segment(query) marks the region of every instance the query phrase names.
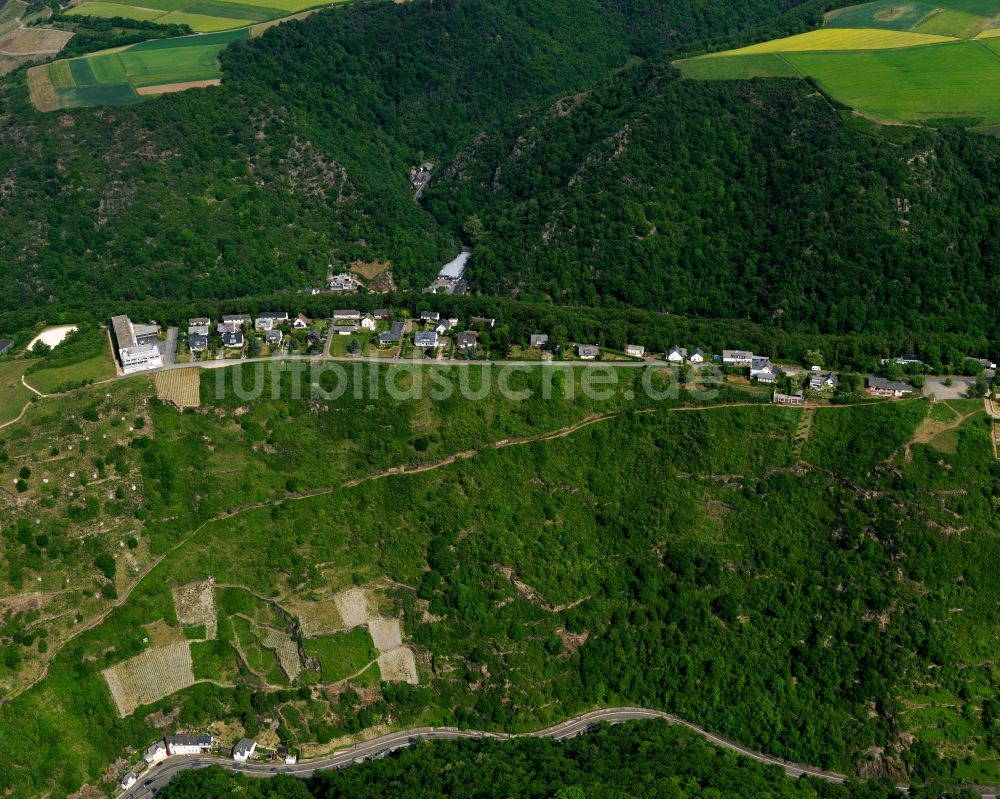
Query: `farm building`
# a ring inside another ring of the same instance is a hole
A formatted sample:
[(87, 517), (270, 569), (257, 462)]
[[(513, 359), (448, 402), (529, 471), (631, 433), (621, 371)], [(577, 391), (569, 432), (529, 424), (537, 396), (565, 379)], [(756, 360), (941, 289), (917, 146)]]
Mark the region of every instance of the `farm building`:
[(667, 360), (672, 363), (682, 363), (687, 357), (687, 352), (686, 348), (676, 346), (672, 346), (667, 353)]
[(640, 345), (626, 345), (625, 350), (625, 354), (631, 357), (644, 357), (644, 346)]

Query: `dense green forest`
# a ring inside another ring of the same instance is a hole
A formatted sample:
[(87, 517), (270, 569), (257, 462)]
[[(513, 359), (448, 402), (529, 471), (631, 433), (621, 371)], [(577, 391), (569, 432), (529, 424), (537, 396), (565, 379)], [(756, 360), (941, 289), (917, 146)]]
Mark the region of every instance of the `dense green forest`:
[(795, 330), (884, 332), (892, 329), (973, 331), (994, 328), (1000, 287), (993, 269), (1000, 213), (1000, 148), (995, 141), (958, 132), (914, 134), (911, 141), (895, 145), (857, 133), (843, 122), (823, 97), (796, 81), (702, 84), (681, 80), (668, 65), (649, 65), (622, 74), (600, 88), (509, 122), (502, 134), (480, 136), (475, 146), (460, 154), (428, 193), (428, 206), (453, 227), (465, 226), (477, 243), (473, 278), (483, 290), (551, 297), (558, 303), (615, 304), (662, 308), (679, 314), (747, 318)]
[[(559, 799), (746, 799), (895, 799), (899, 794), (896, 786), (884, 780), (866, 784), (833, 785), (808, 779), (790, 780), (779, 770), (712, 748), (692, 733), (657, 722), (640, 722), (602, 729), (560, 744), (546, 739), (525, 739), (506, 742), (446, 742), (425, 744), (385, 760), (365, 763), (339, 772), (324, 772), (306, 781), (283, 776), (268, 780), (238, 776), (218, 768), (184, 772), (160, 793), (163, 799), (213, 799), (224, 795), (252, 799), (415, 799), (447, 796), (456, 799), (527, 799), (532, 796)], [(972, 795), (927, 787), (910, 793), (918, 799), (953, 799)]]
[[(791, 331), (928, 335), (946, 330), (967, 334), (995, 329), (998, 285), (989, 265), (996, 256), (1000, 143), (959, 131), (902, 133), (892, 143), (857, 130), (803, 83), (706, 84), (680, 81), (666, 61), (674, 52), (805, 28), (831, 3), (699, 3), (456, 0), (436, 3), (360, 3), (279, 27), (223, 53), (224, 87), (175, 95), (132, 107), (43, 115), (29, 108), (21, 72), (0, 88), (0, 172), (4, 201), (0, 216), (3, 311), (99, 299), (214, 299), (320, 285), (328, 272), (356, 261), (389, 260), (400, 288), (420, 288), (461, 242), (478, 245), (470, 275), (473, 289), (564, 303), (642, 307), (704, 317), (748, 319)], [(426, 158), (439, 165), (423, 204), (415, 204), (407, 170)]]

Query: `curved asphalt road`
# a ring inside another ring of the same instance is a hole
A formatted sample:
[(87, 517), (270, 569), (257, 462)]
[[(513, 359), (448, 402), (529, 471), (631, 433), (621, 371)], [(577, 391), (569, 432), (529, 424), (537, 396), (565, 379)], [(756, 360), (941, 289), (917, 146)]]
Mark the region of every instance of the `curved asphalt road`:
[[(244, 763), (213, 756), (182, 756), (171, 758), (143, 772), (140, 780), (133, 788), (121, 795), (120, 799), (147, 799), (165, 786), (181, 771), (217, 765), (249, 776), (268, 777), (280, 773), (306, 778), (317, 771), (343, 768), (370, 759), (377, 759), (425, 740), (484, 739), (504, 740), (519, 737), (547, 737), (560, 741), (584, 734), (602, 723), (616, 724), (639, 719), (663, 719), (672, 724), (678, 724), (695, 732), (711, 743), (765, 764), (779, 766), (791, 777), (809, 776), (840, 784), (848, 779), (845, 775), (771, 757), (719, 736), (674, 715), (644, 708), (621, 707), (597, 710), (542, 730), (520, 734), (495, 733), (451, 728), (416, 728), (392, 733), (358, 744), (325, 757), (292, 765)], [(964, 786), (985, 799), (998, 799), (997, 787)], [(907, 793), (907, 786), (899, 785), (900, 792)]]

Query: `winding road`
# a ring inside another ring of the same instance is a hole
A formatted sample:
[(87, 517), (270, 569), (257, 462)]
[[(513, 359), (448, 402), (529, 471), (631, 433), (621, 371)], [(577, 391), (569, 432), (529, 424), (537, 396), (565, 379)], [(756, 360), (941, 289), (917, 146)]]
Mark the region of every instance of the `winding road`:
[[(789, 777), (807, 776), (835, 783), (842, 783), (848, 780), (846, 775), (771, 757), (714, 734), (697, 725), (666, 712), (636, 707), (617, 707), (596, 710), (544, 729), (528, 733), (514, 734), (489, 732), (443, 727), (422, 727), (390, 733), (349, 747), (320, 758), (295, 764), (240, 762), (216, 756), (181, 756), (170, 758), (142, 773), (137, 784), (121, 795), (119, 799), (145, 799), (157, 793), (183, 771), (215, 765), (250, 776), (267, 777), (282, 774), (306, 778), (318, 771), (341, 769), (368, 760), (380, 759), (396, 751), (425, 741), (469, 739), (509, 740), (520, 737), (548, 737), (560, 742), (586, 733), (603, 723), (615, 724), (644, 719), (661, 719), (693, 731), (710, 743), (765, 764), (780, 766)], [(985, 799), (997, 799), (997, 787), (963, 786)], [(901, 793), (908, 793), (908, 785), (897, 785)]]

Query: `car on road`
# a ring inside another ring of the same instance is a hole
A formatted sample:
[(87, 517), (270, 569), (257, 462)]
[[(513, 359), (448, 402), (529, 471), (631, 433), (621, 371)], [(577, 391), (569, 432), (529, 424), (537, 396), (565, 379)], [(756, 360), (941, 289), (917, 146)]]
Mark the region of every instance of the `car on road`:
[(143, 782), (143, 786), (148, 786), (152, 784), (153, 780), (152, 779), (148, 779)]

